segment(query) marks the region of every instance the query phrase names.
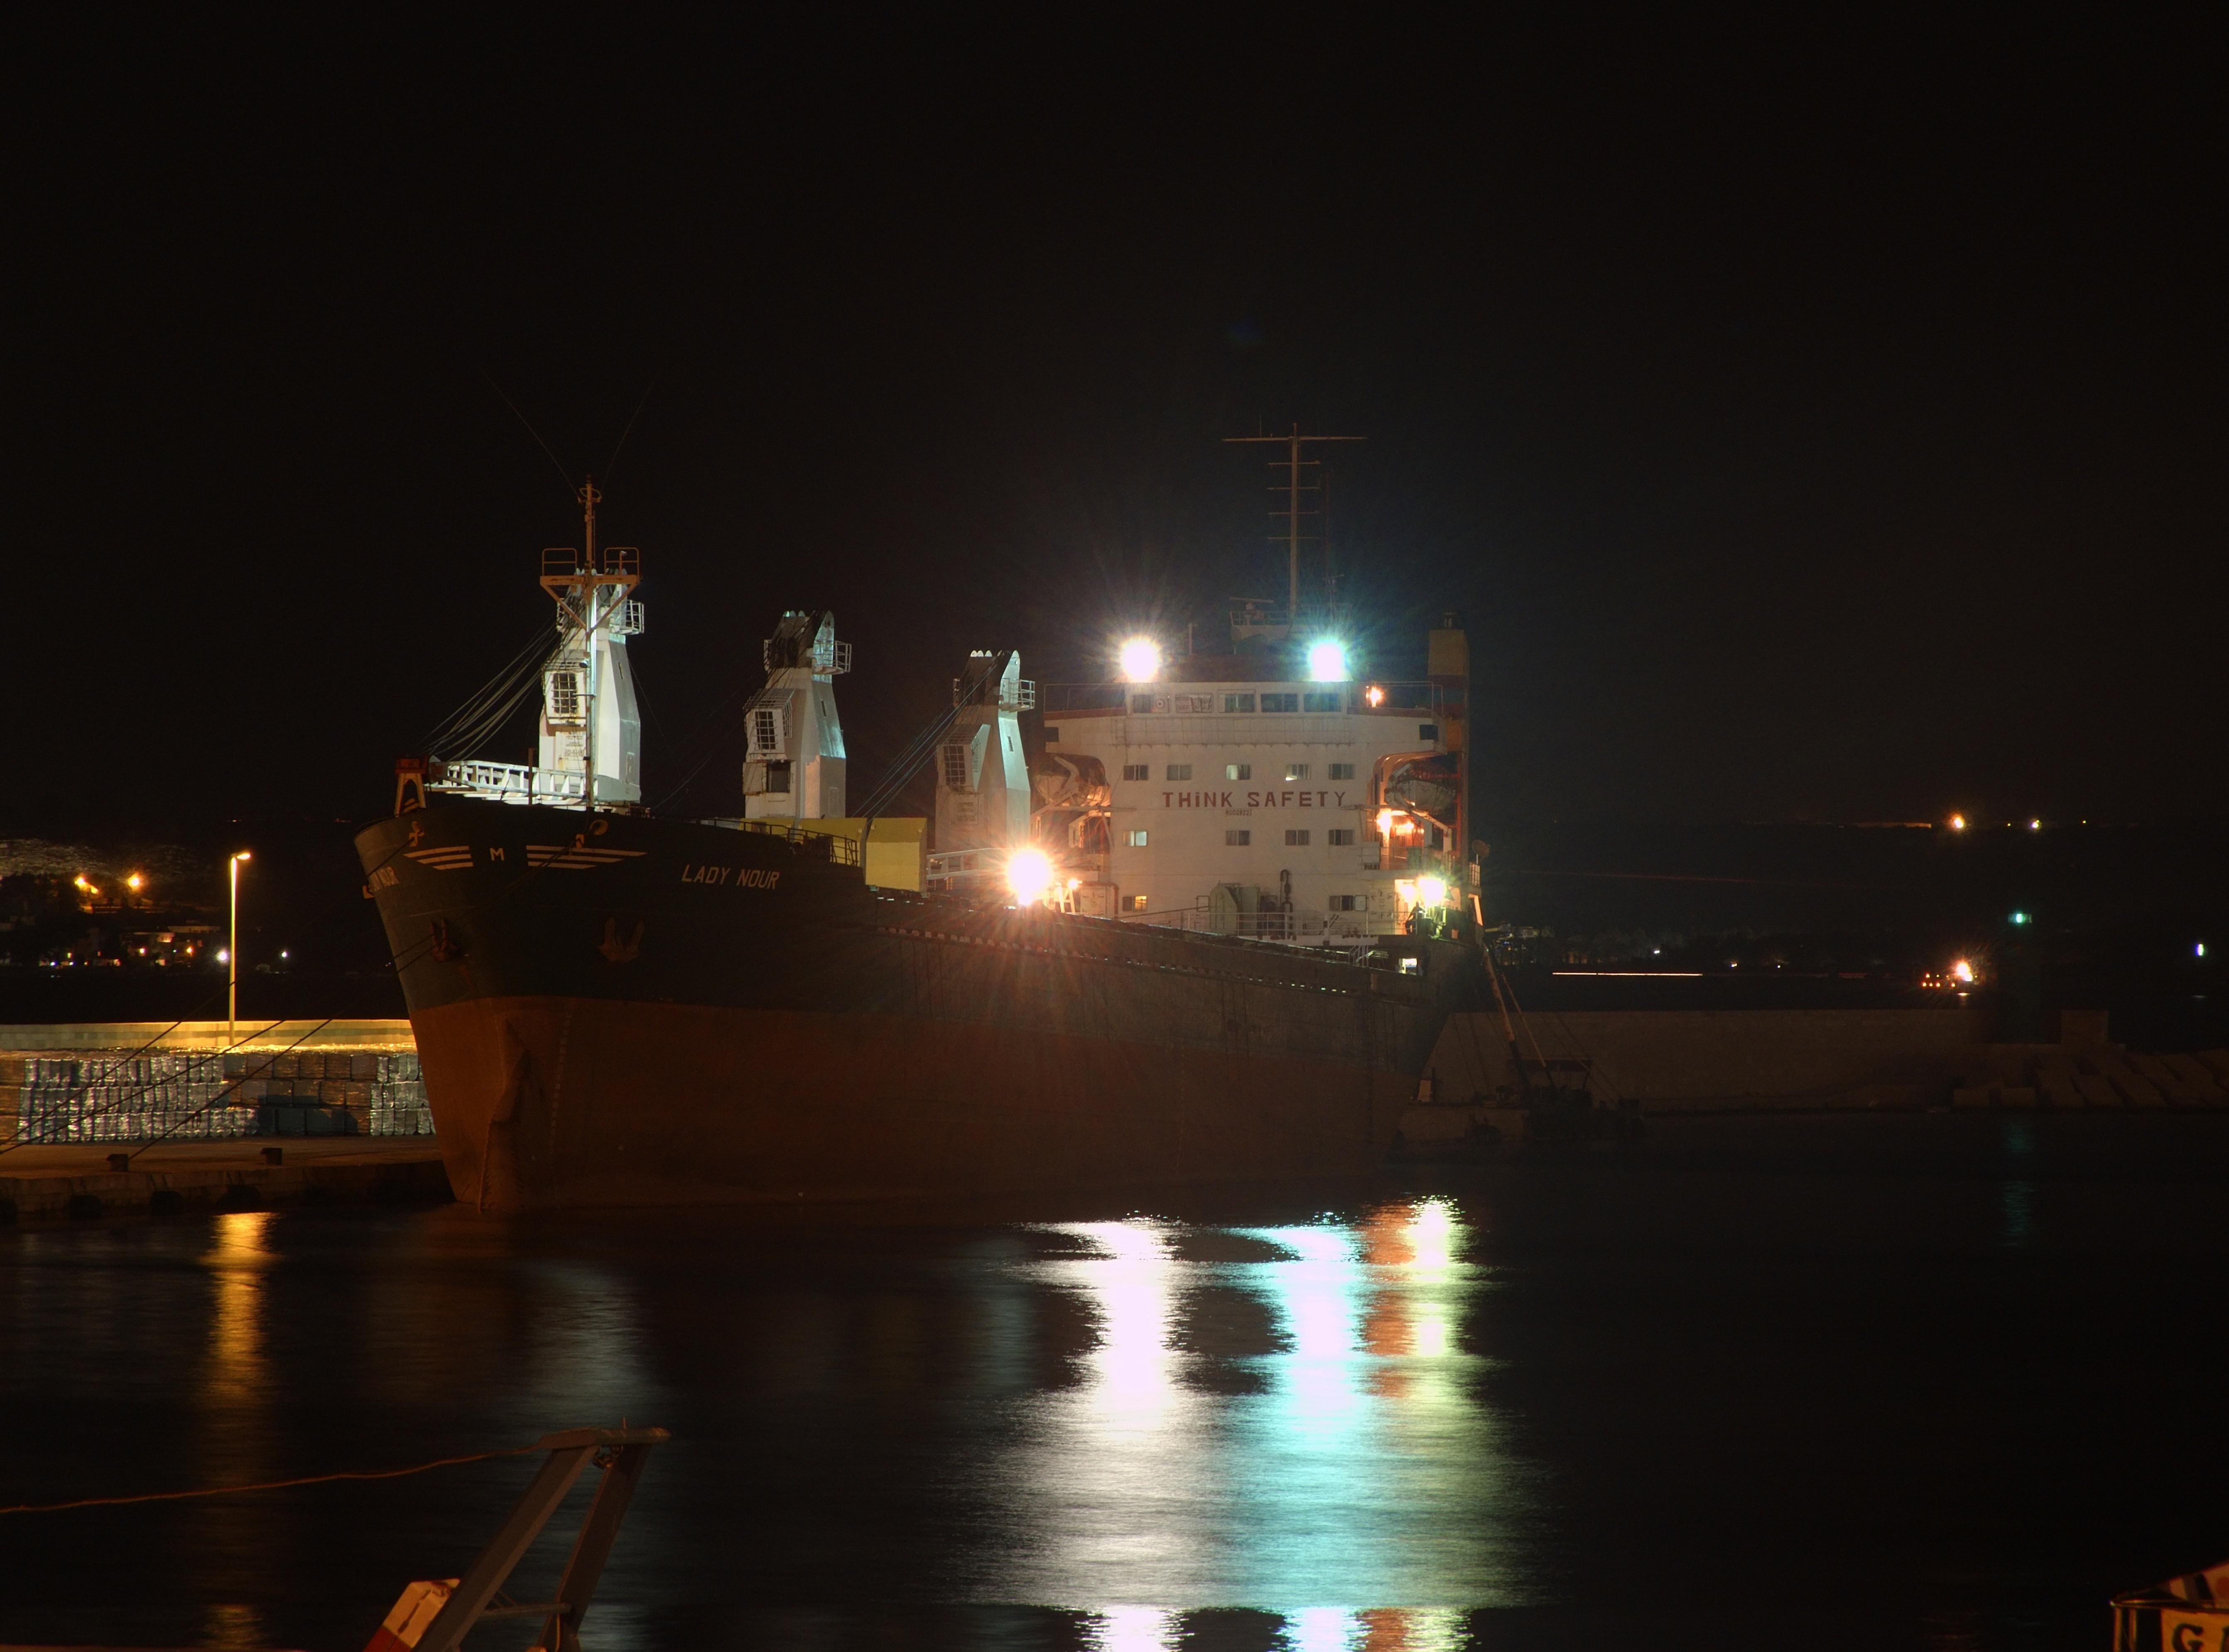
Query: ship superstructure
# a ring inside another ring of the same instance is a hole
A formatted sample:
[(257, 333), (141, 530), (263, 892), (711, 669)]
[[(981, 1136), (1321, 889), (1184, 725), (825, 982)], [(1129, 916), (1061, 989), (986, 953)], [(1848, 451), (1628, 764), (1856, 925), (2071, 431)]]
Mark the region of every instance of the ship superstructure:
[(1063, 814), (1049, 810), (1039, 837), (1079, 886), (1099, 885), (1121, 919), (1308, 945), (1357, 942), (1406, 930), (1417, 908), (1463, 904), (1474, 883), (1465, 795), (1468, 748), (1468, 640), (1451, 614), (1429, 633), (1423, 678), (1379, 678), (1355, 671), (1348, 649), (1284, 624), (1271, 603), (1240, 601), (1231, 604), (1231, 652), (1166, 658), (1133, 651), (1127, 681), (1048, 685), (1039, 789), (1071, 801)]

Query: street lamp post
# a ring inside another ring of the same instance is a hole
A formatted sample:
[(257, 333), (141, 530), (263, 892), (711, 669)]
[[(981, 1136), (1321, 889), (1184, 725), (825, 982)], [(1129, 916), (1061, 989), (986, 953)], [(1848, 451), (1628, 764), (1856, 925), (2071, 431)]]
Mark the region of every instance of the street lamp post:
[(252, 858), (251, 852), (242, 851), (231, 856), (228, 864), (230, 888), (230, 938), (228, 952), (228, 1046), (235, 1042), (239, 958), (238, 933), (238, 893), (240, 865)]

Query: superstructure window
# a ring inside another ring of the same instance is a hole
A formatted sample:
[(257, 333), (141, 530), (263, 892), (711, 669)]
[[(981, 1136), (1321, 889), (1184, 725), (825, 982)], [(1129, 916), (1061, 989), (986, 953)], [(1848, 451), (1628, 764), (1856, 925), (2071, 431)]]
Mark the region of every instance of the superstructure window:
[(568, 670), (550, 672), (547, 680), (547, 704), (549, 716), (554, 720), (575, 720), (581, 716), (581, 684), (580, 672)]
[(1147, 909), (1147, 897), (1143, 895), (1134, 895), (1123, 897), (1123, 910), (1143, 914)]
[(787, 794), (790, 791), (792, 781), (792, 763), (787, 761), (768, 762), (766, 766), (767, 779), (766, 790), (770, 794)]
[(951, 790), (969, 790), (969, 750), (967, 744), (956, 742), (945, 744), (941, 749), (942, 777), (944, 785)]
[(1284, 779), (1288, 781), (1307, 780), (1310, 776), (1310, 765), (1306, 762), (1290, 762), (1285, 768)]
[(1057, 726), (1046, 726), (1044, 730), (1044, 737), (1046, 743), (1061, 743), (1061, 729)]
[(1328, 765), (1327, 778), (1335, 781), (1353, 779), (1355, 775), (1355, 765), (1351, 762), (1334, 762)]
[(1166, 779), (1170, 781), (1190, 781), (1192, 777), (1192, 764), (1172, 764), (1166, 766)]
[(1225, 835), (1226, 846), (1250, 846), (1250, 829), (1227, 829)]
[(1310, 829), (1287, 829), (1284, 834), (1285, 844), (1288, 846), (1308, 846), (1311, 839)]
[(774, 753), (780, 750), (781, 744), (779, 709), (773, 707), (762, 707), (754, 710), (752, 716), (751, 742), (754, 749), (761, 753)]
[(1424, 723), (1418, 725), (1418, 736), (1420, 740), (1436, 742), (1439, 739), (1439, 727), (1435, 723)]
[(1327, 830), (1326, 841), (1330, 846), (1353, 846), (1356, 842), (1356, 830), (1350, 828), (1343, 829), (1335, 828)]
[(1150, 764), (1125, 764), (1122, 770), (1122, 779), (1127, 781), (1141, 781), (1150, 780)]
[(1263, 692), (1259, 697), (1261, 711), (1266, 713), (1294, 711), (1298, 710), (1299, 697), (1298, 693), (1279, 693)]
[(1328, 898), (1328, 910), (1332, 911), (1348, 912), (1362, 910), (1362, 898), (1353, 894), (1333, 894)]
[(1207, 694), (1179, 695), (1172, 697), (1172, 710), (1180, 713), (1205, 713), (1213, 710), (1213, 696)]
[(1125, 845), (1130, 847), (1145, 847), (1148, 845), (1149, 833), (1146, 829), (1131, 829), (1124, 833)]
[(1223, 697), (1223, 709), (1225, 713), (1251, 713), (1255, 710), (1256, 697), (1252, 692), (1243, 693), (1225, 693)]
[(1226, 779), (1236, 781), (1250, 780), (1250, 763), (1231, 763), (1225, 766)]
[(1302, 709), (1307, 712), (1336, 713), (1343, 709), (1343, 694), (1339, 691), (1305, 692), (1302, 697)]
[(1130, 710), (1134, 713), (1150, 713), (1153, 710), (1154, 696), (1148, 694), (1133, 694), (1129, 699)]

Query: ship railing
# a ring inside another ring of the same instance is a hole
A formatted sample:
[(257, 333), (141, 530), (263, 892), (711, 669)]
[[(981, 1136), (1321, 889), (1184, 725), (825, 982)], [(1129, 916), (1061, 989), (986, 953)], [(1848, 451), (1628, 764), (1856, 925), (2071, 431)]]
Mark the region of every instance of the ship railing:
[(633, 546), (608, 546), (587, 557), (575, 547), (545, 548), (542, 554), (541, 577), (544, 584), (564, 580), (634, 579), (639, 576), (639, 549)]
[(585, 777), (580, 774), (479, 761), (443, 762), (426, 783), (429, 790), (475, 796), (511, 804), (577, 804), (585, 796)]
[(778, 819), (745, 819), (734, 823), (739, 830), (785, 839), (800, 858), (824, 859), (838, 865), (858, 866), (861, 863), (858, 840), (841, 834), (810, 830)]
[(1290, 945), (1314, 946), (1365, 943), (1379, 935), (1399, 932), (1366, 912), (1330, 913), (1272, 911), (1216, 913), (1204, 904), (1123, 914), (1127, 921), (1204, 934), (1217, 934)]

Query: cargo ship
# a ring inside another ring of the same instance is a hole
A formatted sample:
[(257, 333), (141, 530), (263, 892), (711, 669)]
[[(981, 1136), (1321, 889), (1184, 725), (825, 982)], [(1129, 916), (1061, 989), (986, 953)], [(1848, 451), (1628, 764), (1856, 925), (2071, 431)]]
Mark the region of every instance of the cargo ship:
[[(1338, 742), (1338, 718), (1378, 730), (1367, 781), (1299, 802), (1284, 783), (1250, 806), (1271, 817), (1302, 807), (1367, 834), (1386, 903), (1327, 902), (1346, 923), (1264, 925), (1262, 901), (1207, 867), (1208, 891), (1183, 912), (1123, 897), (1109, 874), (1123, 802), (1073, 734), (1041, 730), (1033, 779), (1018, 719), (1033, 694), (1012, 651), (973, 654), (954, 685), (953, 707), (917, 745), (937, 766), (939, 845), (928, 853), (921, 823), (845, 814), (845, 757), (833, 685), (851, 661), (825, 611), (787, 614), (765, 646), (766, 684), (746, 705), (742, 813), (711, 820), (661, 817), (642, 806), (641, 733), (626, 646), (643, 627), (638, 551), (597, 545), (593, 484), (582, 489), (585, 544), (543, 553), (541, 583), (556, 606), (556, 643), (537, 666), (541, 705), (535, 762), (516, 765), (421, 755), (398, 762), (395, 812), (356, 839), (408, 1004), (436, 1133), (457, 1198), (490, 1213), (557, 1207), (927, 1199), (1353, 1173), (1383, 1160), (1447, 1016), (1481, 1002), (1486, 968), (1446, 823), (1418, 826), (1435, 794), (1398, 776), (1451, 754), (1416, 750), (1417, 711), (1320, 668), (1304, 689), (1207, 686), (1184, 691), (1224, 718), (1222, 696), (1274, 697), (1243, 732), (1269, 742)], [(1126, 650), (1127, 678), (1103, 710), (1138, 717), (1140, 749), (1179, 739), (1160, 672)], [(1302, 656), (1297, 614), (1252, 654), (1248, 677), (1273, 681)], [(1089, 742), (1102, 752), (1122, 732), (1102, 720)], [(489, 726), (485, 696), (466, 723)]]

